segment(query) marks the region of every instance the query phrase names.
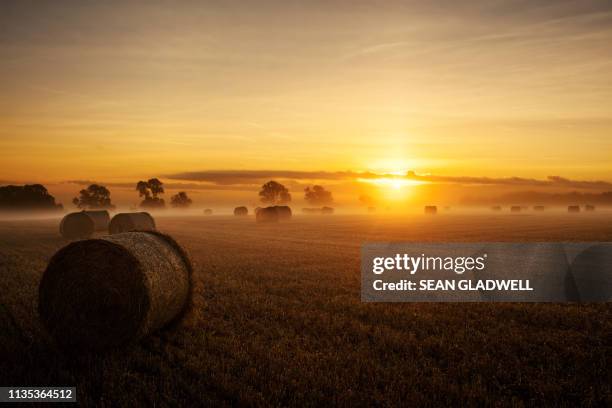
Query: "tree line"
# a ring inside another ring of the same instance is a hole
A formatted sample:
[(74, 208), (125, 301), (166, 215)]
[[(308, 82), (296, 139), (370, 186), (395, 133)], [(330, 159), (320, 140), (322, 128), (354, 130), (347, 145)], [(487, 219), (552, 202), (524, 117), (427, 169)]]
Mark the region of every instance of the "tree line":
[[(55, 198), (51, 196), (45, 187), (39, 184), (16, 186), (12, 185), (0, 187), (0, 209), (28, 210), (33, 209), (62, 209), (63, 205), (55, 203)], [(77, 208), (85, 210), (100, 209), (112, 210), (116, 206), (112, 203), (110, 190), (104, 185), (94, 183), (79, 191), (78, 196), (74, 197), (72, 202)], [(148, 180), (137, 182), (135, 188), (141, 199), (140, 207), (144, 209), (159, 209), (167, 207), (162, 196), (165, 192), (164, 183), (157, 178), (152, 178)], [(278, 205), (285, 205), (291, 202), (292, 196), (287, 187), (277, 181), (271, 180), (262, 185), (258, 194), (261, 204)], [(332, 193), (320, 185), (304, 188), (304, 198), (307, 203), (314, 206), (329, 205), (333, 203)], [(188, 208), (193, 202), (185, 191), (181, 191), (170, 197), (170, 205), (175, 208)]]

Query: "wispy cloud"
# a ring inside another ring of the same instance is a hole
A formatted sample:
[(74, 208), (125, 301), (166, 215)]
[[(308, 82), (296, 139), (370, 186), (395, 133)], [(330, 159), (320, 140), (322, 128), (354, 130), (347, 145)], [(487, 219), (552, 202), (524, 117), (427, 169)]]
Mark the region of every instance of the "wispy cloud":
[(594, 189), (601, 190), (612, 189), (612, 182), (597, 180), (574, 180), (558, 176), (549, 176), (545, 179), (525, 178), (517, 177), (495, 178), (476, 176), (450, 176), (418, 174), (410, 171), (402, 175), (383, 173), (344, 171), (335, 172), (321, 171), (260, 170), (212, 170), (208, 171), (187, 172), (165, 175), (167, 179), (207, 183), (220, 186), (256, 185), (271, 179), (299, 181), (357, 181), (361, 179), (378, 179), (383, 178), (406, 179), (428, 183), (445, 184), (488, 185), (522, 186), (535, 187), (554, 187), (584, 189)]
[[(232, 191), (237, 189), (237, 185), (220, 185), (216, 184), (190, 183), (164, 182), (164, 187), (168, 189), (177, 190), (193, 191), (198, 190), (212, 190), (216, 191), (225, 190)], [(110, 182), (86, 180), (65, 180), (63, 184), (72, 184), (84, 187), (94, 184), (100, 184), (109, 187), (122, 189), (135, 190), (136, 180), (133, 182)]]

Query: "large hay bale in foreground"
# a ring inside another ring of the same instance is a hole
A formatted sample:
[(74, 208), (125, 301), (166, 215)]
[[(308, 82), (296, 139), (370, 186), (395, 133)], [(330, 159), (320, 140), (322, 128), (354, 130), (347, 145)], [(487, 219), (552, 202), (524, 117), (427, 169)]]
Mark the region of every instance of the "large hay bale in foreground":
[(120, 213), (115, 215), (110, 222), (109, 229), (110, 234), (120, 233), (134, 231), (152, 231), (156, 230), (156, 225), (152, 216), (146, 212), (138, 212), (136, 213)]
[(292, 215), (292, 211), (290, 207), (288, 206), (275, 206), (276, 209), (278, 214), (279, 220), (286, 220), (291, 219)]
[(261, 223), (272, 222), (279, 222), (279, 214), (276, 207), (266, 207), (264, 208), (260, 208), (256, 213), (256, 221)]
[(81, 349), (100, 349), (117, 346), (136, 341), (149, 333), (166, 325), (180, 316), (186, 309), (190, 301), (192, 265), (185, 251), (170, 237), (157, 232), (129, 232), (100, 238), (74, 242), (59, 250), (51, 259), (43, 275), (39, 289), (39, 313), (43, 324), (59, 345)]
[(424, 213), (426, 214), (433, 215), (437, 214), (437, 206), (425, 206), (424, 209)]
[(234, 215), (237, 216), (247, 216), (248, 214), (248, 208), (244, 206), (239, 206), (241, 207), (236, 207), (234, 210)]
[(110, 218), (108, 211), (103, 211), (85, 211), (70, 213), (63, 218), (60, 223), (60, 234), (67, 239), (81, 239), (91, 237), (95, 231), (107, 230)]

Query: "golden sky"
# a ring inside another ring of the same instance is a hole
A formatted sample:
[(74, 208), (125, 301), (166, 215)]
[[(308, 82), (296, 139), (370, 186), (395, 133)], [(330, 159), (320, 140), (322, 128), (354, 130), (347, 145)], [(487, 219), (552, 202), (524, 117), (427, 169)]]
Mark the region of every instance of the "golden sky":
[(127, 183), (141, 178), (207, 170), (263, 170), (404, 172), (408, 170), (439, 175), (544, 178), (553, 174), (580, 180), (612, 180), (612, 7), (609, 2), (486, 1), (464, 2), (321, 1), (217, 2), (156, 2), (8, 1), (0, 3), (0, 182), (59, 182), (72, 179)]

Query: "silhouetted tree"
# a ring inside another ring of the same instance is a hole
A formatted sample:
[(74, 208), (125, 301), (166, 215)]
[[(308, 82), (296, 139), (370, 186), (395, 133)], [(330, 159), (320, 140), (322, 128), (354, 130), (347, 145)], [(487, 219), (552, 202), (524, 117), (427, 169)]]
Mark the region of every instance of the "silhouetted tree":
[(180, 192), (171, 197), (171, 205), (176, 208), (185, 208), (189, 207), (192, 203), (192, 201), (188, 196), (186, 192)]
[(312, 188), (308, 187), (304, 190), (305, 192), (304, 198), (309, 204), (314, 205), (327, 205), (333, 203), (332, 192), (325, 190), (325, 188), (319, 185), (314, 185)]
[(60, 204), (56, 204), (53, 196), (49, 194), (47, 190), (43, 185), (37, 184), (20, 186), (10, 185), (0, 187), (0, 210), (59, 210), (64, 207)]
[(136, 186), (136, 190), (139, 191), (139, 196), (146, 199), (146, 198), (150, 197), (149, 187), (147, 182), (143, 181), (139, 181)]
[(286, 187), (279, 183), (275, 181), (269, 181), (263, 185), (259, 194), (261, 202), (274, 205), (285, 204), (289, 203), (291, 200), (291, 195)]
[(368, 206), (372, 206), (376, 204), (376, 200), (372, 197), (366, 194), (364, 194), (359, 196), (359, 201), (364, 205)]
[(116, 207), (111, 203), (110, 192), (105, 186), (93, 184), (79, 192), (79, 197), (75, 197), (73, 200), (73, 204), (79, 208), (84, 209), (112, 209)]
[(136, 186), (136, 190), (139, 192), (139, 196), (144, 198), (140, 205), (141, 207), (148, 208), (161, 208), (165, 207), (165, 203), (163, 199), (162, 199), (157, 196), (164, 193), (163, 183), (157, 178), (153, 178), (146, 181), (139, 181)]
[(159, 194), (163, 194), (164, 192), (163, 184), (160, 180), (156, 178), (153, 178), (147, 181), (150, 190), (154, 198), (156, 198)]

